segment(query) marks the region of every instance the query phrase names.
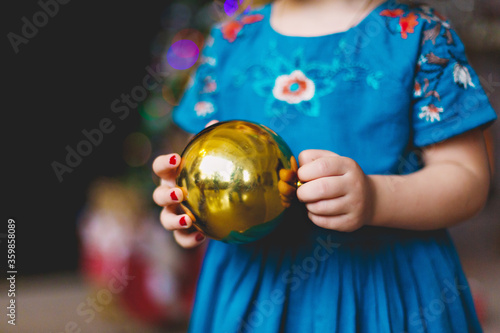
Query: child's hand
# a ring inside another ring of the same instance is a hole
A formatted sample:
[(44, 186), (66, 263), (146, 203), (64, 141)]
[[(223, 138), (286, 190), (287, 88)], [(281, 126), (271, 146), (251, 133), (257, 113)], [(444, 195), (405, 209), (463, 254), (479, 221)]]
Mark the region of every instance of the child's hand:
[(153, 170), (161, 179), (161, 185), (154, 191), (153, 196), (154, 201), (160, 206), (164, 207), (160, 215), (160, 219), (164, 227), (168, 230), (173, 230), (175, 240), (183, 247), (191, 248), (200, 244), (205, 240), (205, 236), (200, 232), (196, 231), (192, 228), (192, 221), (188, 215), (180, 213), (181, 209), (179, 203), (184, 200), (183, 192), (175, 183), (175, 179), (181, 158), (178, 154), (162, 155), (155, 159), (153, 166)]
[(305, 203), (308, 210), (308, 215), (312, 222), (323, 228), (347, 232), (353, 231), (370, 222), (373, 216), (373, 202), (374, 196), (370, 181), (355, 161), (349, 158), (340, 156), (332, 152), (324, 150), (305, 150), (300, 153), (299, 160), (298, 178), (303, 184), (297, 189), (297, 196), (299, 200)]

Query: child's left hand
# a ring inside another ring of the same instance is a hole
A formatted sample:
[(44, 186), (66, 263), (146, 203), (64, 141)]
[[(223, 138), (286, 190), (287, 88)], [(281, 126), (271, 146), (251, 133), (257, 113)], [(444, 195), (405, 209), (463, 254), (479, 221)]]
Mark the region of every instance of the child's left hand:
[(330, 151), (322, 150), (305, 150), (300, 153), (299, 160), (298, 178), (303, 184), (297, 190), (297, 198), (306, 204), (310, 220), (320, 227), (345, 232), (351, 232), (369, 223), (373, 217), (374, 207), (374, 192), (368, 177), (354, 160), (336, 154)]

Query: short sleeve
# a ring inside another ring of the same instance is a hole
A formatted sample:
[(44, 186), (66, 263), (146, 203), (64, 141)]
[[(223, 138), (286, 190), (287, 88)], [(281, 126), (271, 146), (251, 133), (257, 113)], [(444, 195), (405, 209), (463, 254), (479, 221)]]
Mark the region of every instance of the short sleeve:
[(464, 46), (456, 33), (439, 13), (432, 11), (422, 15), (424, 25), (421, 42), (421, 49), (415, 74), (413, 106), (412, 114), (413, 126), (413, 144), (418, 147), (424, 146), (439, 142), (478, 127), (487, 125), (496, 119), (496, 115), (489, 102), (487, 95), (481, 86), (479, 78), (467, 61)]
[(202, 130), (209, 121), (215, 119), (217, 115), (217, 98), (219, 91), (217, 84), (217, 49), (220, 42), (216, 36), (216, 30), (212, 29), (210, 33), (207, 37), (199, 60), (199, 64), (194, 74), (189, 79), (182, 97), (178, 106), (173, 109), (173, 120), (181, 128), (190, 133), (196, 133)]

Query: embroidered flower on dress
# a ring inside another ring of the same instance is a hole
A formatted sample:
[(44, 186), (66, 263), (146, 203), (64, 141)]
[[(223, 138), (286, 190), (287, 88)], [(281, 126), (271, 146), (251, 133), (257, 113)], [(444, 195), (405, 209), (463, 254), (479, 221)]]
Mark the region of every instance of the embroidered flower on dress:
[(200, 101), (195, 104), (194, 109), (198, 117), (205, 117), (209, 115), (214, 112), (214, 107), (212, 103), (204, 101)]
[(235, 41), (237, 36), (241, 29), (242, 29), (243, 25), (241, 22), (235, 21), (230, 21), (223, 25), (221, 31), (223, 35), (223, 38), (227, 40), (231, 43)]
[(400, 32), (403, 39), (407, 39), (409, 33), (414, 33), (414, 28), (419, 24), (418, 20), (418, 16), (411, 12), (406, 16), (404, 16), (406, 12), (402, 9), (399, 8), (395, 9), (387, 9), (380, 12), (380, 15), (391, 18), (399, 18), (399, 25), (398, 27)]
[(244, 16), (239, 20), (233, 20), (226, 23), (222, 26), (221, 30), (224, 39), (228, 40), (230, 43), (234, 42), (242, 29), (244, 25), (253, 23), (261, 21), (265, 17), (260, 14), (255, 14), (253, 15)]
[(214, 43), (214, 38), (210, 35), (206, 38), (205, 43), (205, 45), (208, 47), (212, 47)]
[(217, 84), (215, 80), (210, 76), (207, 76), (204, 80), (204, 85), (202, 91), (202, 93), (211, 93), (215, 92), (217, 88)]
[(424, 119), (428, 122), (440, 121), (440, 113), (444, 112), (443, 111), (443, 108), (439, 107), (437, 107), (433, 104), (429, 104), (431, 105), (421, 107), (421, 110), (418, 116), (420, 119)]
[(418, 97), (422, 96), (422, 92), (423, 93), (421, 85), (417, 82), (415, 82), (414, 89), (414, 97)]
[(401, 31), (401, 35), (403, 39), (407, 39), (408, 35), (408, 33), (414, 33), (414, 29), (418, 24), (418, 19), (417, 21), (418, 16), (413, 13), (411, 13), (406, 17), (401, 17), (399, 23)]
[(341, 60), (345, 55), (340, 48), (326, 62), (307, 61), (304, 48), (297, 48), (291, 53), (282, 54), (278, 51), (276, 41), (271, 41), (267, 52), (264, 57), (255, 63), (251, 62), (240, 70), (234, 72), (231, 82), (237, 89), (241, 89), (245, 86), (250, 86), (257, 95), (265, 99), (264, 110), (266, 117), (272, 117), (271, 121), (278, 119), (284, 119), (282, 115), (291, 114), (297, 112), (309, 117), (320, 117), (321, 103), (321, 97), (329, 95), (340, 85), (348, 81), (358, 81), (375, 90), (380, 86), (383, 75), (383, 71), (374, 71), (371, 67), (361, 63), (353, 63)]
[(388, 9), (386, 9), (380, 12), (380, 16), (383, 16), (393, 18), (401, 17), (404, 15), (404, 11), (402, 9), (398, 8), (399, 9), (392, 9), (394, 10)]
[(303, 101), (307, 101), (312, 99), (314, 95), (315, 91), (315, 86), (314, 82), (306, 77), (303, 72), (299, 70), (295, 70), (289, 75), (282, 75), (277, 77), (275, 83), (273, 90), (273, 94), (275, 98), (279, 100), (284, 101), (290, 104), (297, 104)]
[(204, 56), (203, 55), (200, 59), (200, 62), (203, 64), (207, 64), (211, 66), (215, 66), (216, 64), (216, 59), (212, 57)]
[(454, 66), (453, 72), (454, 82), (465, 89), (467, 89), (469, 85), (470, 86), (475, 88), (475, 85), (472, 83), (471, 76), (468, 69), (464, 66), (458, 63), (457, 62)]
[(249, 15), (242, 17), (241, 22), (244, 24), (249, 24), (261, 21), (264, 17), (262, 14), (255, 14), (253, 15)]

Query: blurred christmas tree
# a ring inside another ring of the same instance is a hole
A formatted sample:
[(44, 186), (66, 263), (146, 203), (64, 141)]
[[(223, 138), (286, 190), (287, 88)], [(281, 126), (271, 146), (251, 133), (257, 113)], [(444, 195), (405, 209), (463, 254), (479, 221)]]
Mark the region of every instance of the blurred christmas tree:
[[(79, 222), (81, 245), (81, 269), (94, 290), (92, 294), (103, 310), (101, 314), (117, 321), (129, 320), (131, 316), (140, 321), (162, 326), (185, 325), (189, 315), (202, 256), (203, 248), (189, 250), (181, 249), (173, 239), (172, 234), (163, 229), (158, 218), (161, 208), (156, 206), (152, 200), (152, 193), (160, 180), (151, 172), (151, 164), (156, 156), (173, 152), (180, 153), (187, 142), (188, 136), (173, 124), (171, 114), (182, 95), (185, 86), (196, 64), (206, 36), (211, 26), (217, 22), (227, 19), (246, 8), (250, 2), (231, 0), (220, 2), (193, 0), (175, 2), (167, 6), (161, 18), (162, 28), (151, 43), (152, 68), (161, 74), (160, 84), (152, 84), (147, 98), (136, 108), (141, 116), (141, 122), (136, 131), (126, 137), (123, 144), (123, 157), (128, 166), (126, 172), (111, 179), (98, 179), (91, 186), (87, 203)], [(115, 283), (120, 276), (127, 282), (120, 286)]]

